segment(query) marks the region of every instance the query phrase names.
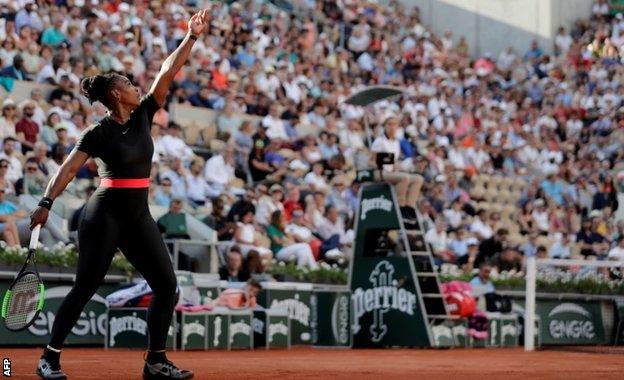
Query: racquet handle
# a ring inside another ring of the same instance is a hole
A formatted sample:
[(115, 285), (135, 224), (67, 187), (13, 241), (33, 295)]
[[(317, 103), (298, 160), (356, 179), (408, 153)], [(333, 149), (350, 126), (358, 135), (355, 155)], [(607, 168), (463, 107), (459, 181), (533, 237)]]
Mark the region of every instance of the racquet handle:
[(29, 249), (36, 249), (39, 238), (41, 227), (40, 223), (39, 225), (35, 226), (32, 231), (31, 236), (29, 247)]

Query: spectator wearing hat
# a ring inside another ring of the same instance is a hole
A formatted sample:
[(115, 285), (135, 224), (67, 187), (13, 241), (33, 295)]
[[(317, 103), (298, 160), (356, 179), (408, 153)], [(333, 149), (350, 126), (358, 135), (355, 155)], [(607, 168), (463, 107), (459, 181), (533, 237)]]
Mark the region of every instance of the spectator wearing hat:
[(16, 105), (14, 101), (10, 98), (8, 98), (3, 101), (2, 106), (2, 114), (0, 117), (0, 138), (5, 139), (3, 138), (11, 137), (15, 138), (16, 136), (15, 122), (17, 118)]
[[(416, 217), (415, 205), (420, 195), (420, 191), (423, 183), (423, 177), (417, 174), (406, 173), (397, 171), (398, 163), (393, 164), (387, 164), (383, 166), (383, 180), (394, 185), (397, 196), (397, 200), (403, 216), (412, 219)], [(398, 160), (400, 156), (400, 145), (399, 141), (396, 137), (397, 130), (399, 123), (398, 118), (393, 116), (386, 119), (384, 123), (385, 133), (374, 140), (371, 149), (374, 153), (372, 159), (376, 160), (376, 153), (390, 153), (394, 154), (394, 159)]]
[(31, 100), (26, 100), (20, 104), (22, 111), (22, 117), (15, 126), (17, 137), (21, 144), (23, 153), (25, 153), (33, 148), (38, 139), (39, 127), (36, 122), (32, 119), (34, 115), (36, 104)]
[(51, 151), (54, 152), (59, 149), (63, 149), (68, 153), (72, 150), (72, 145), (69, 139), (68, 132), (68, 128), (64, 122), (60, 122), (54, 126), (54, 129), (56, 137), (56, 141), (51, 147)]

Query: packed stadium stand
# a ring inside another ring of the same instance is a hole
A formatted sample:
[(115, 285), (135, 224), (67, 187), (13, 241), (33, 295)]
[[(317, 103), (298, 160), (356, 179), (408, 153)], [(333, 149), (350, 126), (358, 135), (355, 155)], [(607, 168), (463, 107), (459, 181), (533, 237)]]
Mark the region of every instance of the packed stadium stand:
[[(316, 261), (348, 262), (353, 242), (353, 216), (357, 209), (357, 171), (370, 168), (373, 141), (385, 138), (383, 125), (391, 118), (398, 118), (399, 170), (421, 175), (425, 182), (415, 207), (426, 225), (426, 236), (438, 264), (453, 263), (469, 273), (480, 261), (491, 260), (499, 270), (522, 269), (523, 257), (539, 254), (561, 258), (608, 258), (624, 261), (624, 221), (617, 221), (618, 195), (623, 185), (624, 89), (624, 18), (600, 0), (589, 17), (562, 27), (554, 42), (554, 55), (545, 54), (536, 42), (521, 52), (510, 49), (473, 58), (464, 39), (449, 32), (438, 36), (422, 23), (418, 8), (409, 9), (395, 0), (386, 4), (361, 0), (323, 1), (297, 0), (301, 15), (288, 14), (261, 2), (227, 1), (213, 9), (210, 30), (195, 44), (191, 59), (177, 77), (165, 108), (156, 113), (152, 128), (154, 151), (150, 193), (153, 215), (167, 238), (190, 238), (238, 245), (244, 256), (296, 261), (301, 266), (316, 267)], [(165, 57), (183, 39), (189, 14), (207, 1), (21, 1), (0, 3), (0, 138), (4, 140), (0, 160), (0, 214), (5, 245), (27, 243), (27, 212), (33, 208), (83, 130), (107, 114), (102, 104), (90, 104), (79, 90), (82, 77), (114, 71), (126, 76), (146, 94)], [(98, 180), (94, 162), (89, 162), (53, 209), (54, 213), (42, 237), (45, 244), (72, 241), (77, 212)], [(404, 96), (374, 105), (368, 112), (342, 102), (350, 95), (373, 84), (405, 88)]]

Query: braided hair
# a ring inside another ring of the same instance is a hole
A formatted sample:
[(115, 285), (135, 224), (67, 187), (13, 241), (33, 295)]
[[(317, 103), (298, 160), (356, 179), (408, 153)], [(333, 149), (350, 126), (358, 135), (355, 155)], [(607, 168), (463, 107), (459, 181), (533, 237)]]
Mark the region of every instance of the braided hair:
[(98, 101), (108, 107), (108, 93), (114, 84), (116, 78), (116, 74), (112, 73), (101, 75), (96, 75), (84, 78), (81, 82), (81, 89), (84, 95), (87, 97), (91, 104)]

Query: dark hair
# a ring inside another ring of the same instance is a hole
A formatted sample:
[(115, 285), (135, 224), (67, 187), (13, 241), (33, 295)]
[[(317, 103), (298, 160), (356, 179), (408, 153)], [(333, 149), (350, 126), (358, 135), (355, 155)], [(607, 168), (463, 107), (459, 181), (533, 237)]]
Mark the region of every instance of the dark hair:
[(117, 74), (111, 73), (103, 75), (97, 75), (84, 78), (81, 82), (81, 90), (91, 103), (98, 101), (108, 107), (107, 93), (114, 83)]
[(271, 216), (271, 225), (275, 226), (279, 228), (280, 226), (279, 224), (281, 216), (281, 211), (279, 210), (277, 210), (273, 212)]
[(242, 254), (241, 248), (237, 245), (232, 245), (229, 251), (230, 252), (236, 252), (240, 254)]
[(247, 285), (254, 287), (260, 290), (262, 289), (262, 287), (259, 281), (253, 278), (251, 278), (247, 281)]
[(13, 137), (9, 137), (11, 136), (4, 138), (3, 143), (3, 145), (10, 141), (17, 142), (17, 139)]
[(247, 271), (250, 275), (256, 274), (260, 274), (264, 272), (264, 270), (259, 252), (256, 250), (252, 249), (247, 252), (247, 258), (245, 264)]

